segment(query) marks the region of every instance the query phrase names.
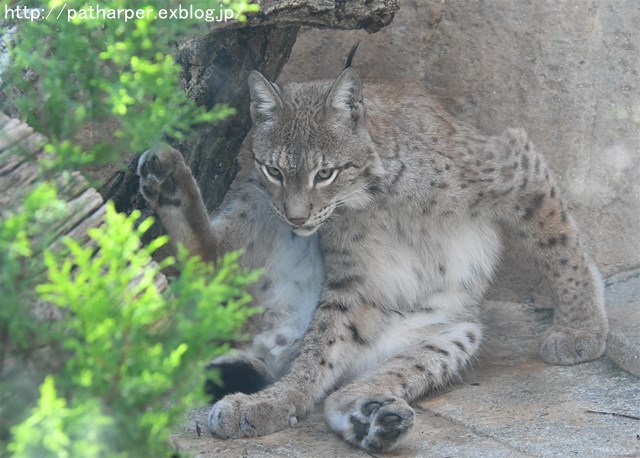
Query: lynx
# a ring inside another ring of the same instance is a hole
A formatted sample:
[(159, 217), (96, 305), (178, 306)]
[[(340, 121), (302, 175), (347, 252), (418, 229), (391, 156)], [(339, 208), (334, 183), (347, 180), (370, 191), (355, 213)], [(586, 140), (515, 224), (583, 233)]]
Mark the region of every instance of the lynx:
[(197, 187), (180, 153), (166, 146), (149, 151), (140, 159), (141, 192), (159, 215), (174, 240), (187, 246), (192, 252), (210, 260), (231, 249), (245, 247), (244, 264), (266, 267), (266, 275), (252, 293), (267, 312), (249, 325), (255, 338), (238, 352), (214, 363), (223, 368), (244, 367), (240, 374), (257, 374), (254, 390), (270, 385), (254, 394), (235, 393), (218, 400), (209, 414), (209, 428), (217, 437), (230, 438), (266, 435), (295, 424), (324, 398), (325, 417), (332, 429), (348, 442), (371, 452), (388, 451), (411, 430), (415, 414), (409, 403), (447, 383), (472, 362), (482, 342), (481, 305), (501, 254), (500, 225), (511, 225), (538, 258), (553, 287), (557, 302), (553, 324), (544, 338), (540, 354), (549, 363), (567, 365), (592, 360), (603, 354), (608, 329), (598, 274), (581, 247), (578, 232), (543, 157), (521, 129), (509, 129), (500, 135), (487, 136), (451, 116), (417, 84), (363, 84), (356, 71), (348, 66), (336, 80), (276, 85), (254, 70), (248, 78), (253, 126), (240, 152), (243, 168), (222, 206), (210, 222)]

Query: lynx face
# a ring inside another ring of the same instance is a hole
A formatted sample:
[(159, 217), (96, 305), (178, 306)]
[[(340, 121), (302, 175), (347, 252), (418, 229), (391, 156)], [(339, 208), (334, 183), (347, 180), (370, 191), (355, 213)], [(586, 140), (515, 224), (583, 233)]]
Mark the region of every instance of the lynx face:
[(376, 172), (372, 166), (371, 141), (364, 123), (364, 108), (360, 102), (360, 81), (355, 72), (345, 71), (333, 85), (318, 83), (311, 92), (306, 85), (304, 91), (296, 84), (282, 89), (255, 72), (250, 75), (249, 82), (252, 97), (251, 112), (254, 125), (252, 132), (252, 149), (261, 186), (271, 196), (271, 203), (276, 212), (299, 235), (311, 235), (340, 207), (363, 208), (371, 199), (368, 190), (376, 180)]

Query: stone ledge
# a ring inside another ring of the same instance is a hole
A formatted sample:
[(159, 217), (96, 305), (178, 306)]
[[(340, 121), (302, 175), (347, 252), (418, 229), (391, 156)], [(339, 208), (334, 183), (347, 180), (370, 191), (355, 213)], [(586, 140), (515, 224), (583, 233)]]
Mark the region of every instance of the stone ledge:
[(640, 378), (640, 270), (635, 270), (610, 277), (606, 282), (605, 298), (610, 324), (610, 334), (606, 354), (617, 366)]
[[(486, 341), (478, 361), (469, 370), (458, 384), (415, 403), (416, 419), (414, 429), (404, 443), (394, 452), (385, 456), (401, 457), (480, 456), (486, 457), (573, 456), (640, 456), (640, 406), (638, 399), (640, 380), (616, 367), (609, 358), (574, 366), (552, 366), (543, 362), (538, 353), (542, 336), (551, 319), (551, 311), (517, 303), (489, 301), (486, 308), (485, 319), (487, 330)], [(176, 444), (196, 457), (318, 457), (337, 456), (351, 458), (373, 456), (349, 446), (331, 432), (325, 423), (320, 405), (314, 413), (294, 427), (267, 437), (225, 441), (212, 438), (205, 429), (208, 406), (193, 411), (183, 431), (173, 437)], [(615, 317), (611, 326), (615, 337), (619, 328)], [(197, 436), (195, 429), (196, 420), (201, 427), (201, 437)], [(625, 311), (612, 306), (614, 315)]]

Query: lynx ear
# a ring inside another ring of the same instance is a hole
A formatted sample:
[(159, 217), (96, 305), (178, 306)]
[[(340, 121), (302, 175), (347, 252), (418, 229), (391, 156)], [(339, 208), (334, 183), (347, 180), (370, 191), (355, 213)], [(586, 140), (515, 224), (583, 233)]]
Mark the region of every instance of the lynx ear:
[(345, 68), (334, 83), (330, 91), (326, 101), (326, 107), (334, 109), (349, 116), (356, 121), (362, 111), (362, 96), (361, 92), (362, 86), (361, 80), (358, 74), (351, 68)]
[(276, 117), (278, 112), (282, 107), (282, 103), (277, 86), (268, 81), (259, 71), (252, 70), (248, 77), (248, 84), (251, 96), (250, 114), (253, 122), (267, 122), (271, 121)]

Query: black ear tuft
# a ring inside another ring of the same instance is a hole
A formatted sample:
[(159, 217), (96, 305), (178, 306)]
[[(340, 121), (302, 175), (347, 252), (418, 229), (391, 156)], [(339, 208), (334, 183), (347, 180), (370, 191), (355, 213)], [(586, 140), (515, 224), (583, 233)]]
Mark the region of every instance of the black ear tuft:
[(205, 394), (210, 395), (212, 399), (217, 400), (228, 394), (239, 393), (251, 394), (259, 391), (269, 384), (268, 380), (250, 364), (244, 361), (232, 361), (222, 363), (209, 365), (207, 369), (217, 370), (222, 382), (222, 386), (217, 385), (212, 379), (206, 379), (204, 388)]
[(250, 111), (253, 122), (266, 122), (271, 121), (277, 117), (278, 112), (282, 107), (282, 102), (277, 87), (266, 79), (259, 71), (252, 70), (249, 75), (248, 80), (248, 84), (251, 96), (251, 104)]
[(355, 55), (357, 49), (360, 43), (360, 41), (359, 41), (354, 44), (349, 53), (347, 57), (345, 68), (349, 68), (352, 66), (352, 62)]

